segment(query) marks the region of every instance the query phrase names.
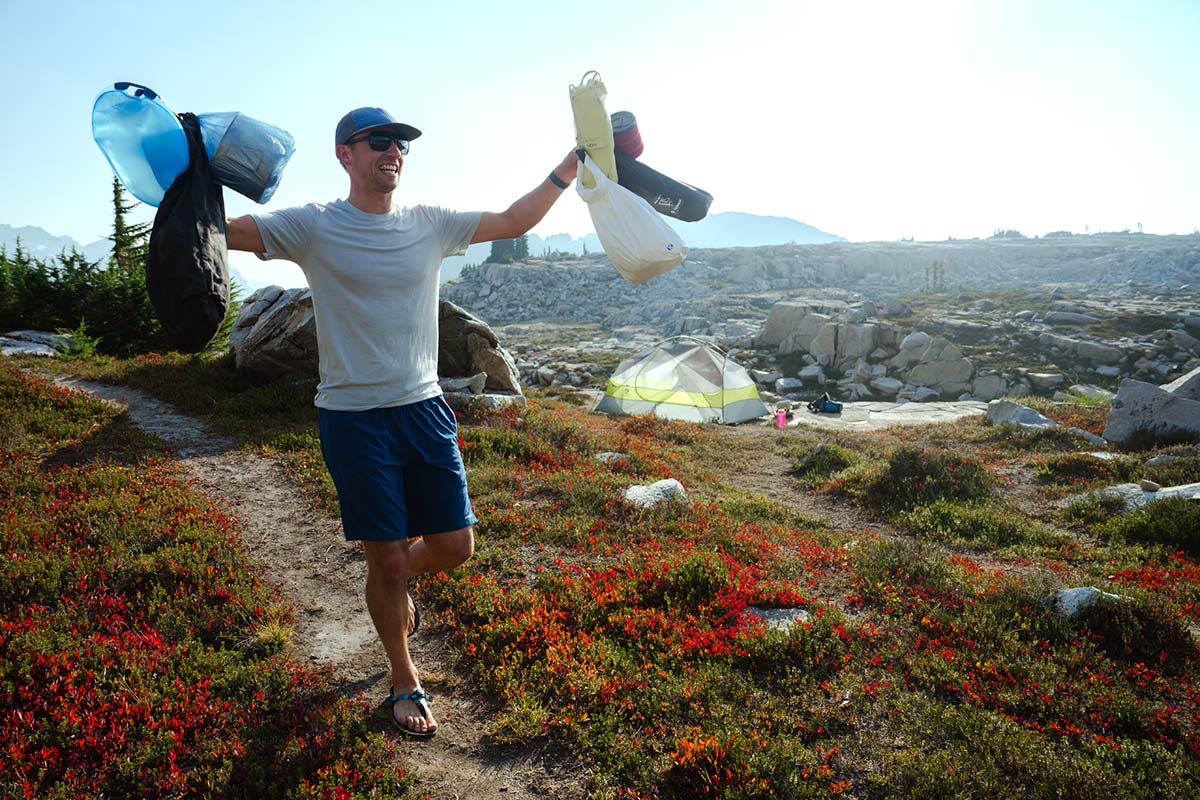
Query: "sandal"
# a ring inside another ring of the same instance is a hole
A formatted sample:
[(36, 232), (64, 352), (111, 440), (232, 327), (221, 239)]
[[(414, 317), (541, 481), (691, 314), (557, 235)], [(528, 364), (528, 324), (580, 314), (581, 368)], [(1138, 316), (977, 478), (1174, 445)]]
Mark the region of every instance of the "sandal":
[(425, 701), (431, 699), (431, 695), (419, 688), (410, 693), (398, 695), (394, 693), (394, 687), (391, 687), (388, 697), (383, 701), (382, 706), (386, 711), (394, 727), (403, 734), (410, 737), (420, 739), (430, 739), (436, 735), (437, 729), (422, 731), (416, 731), (402, 724), (394, 715), (392, 708), (396, 702), (406, 700), (412, 701), (427, 721), (432, 721), (432, 715)]

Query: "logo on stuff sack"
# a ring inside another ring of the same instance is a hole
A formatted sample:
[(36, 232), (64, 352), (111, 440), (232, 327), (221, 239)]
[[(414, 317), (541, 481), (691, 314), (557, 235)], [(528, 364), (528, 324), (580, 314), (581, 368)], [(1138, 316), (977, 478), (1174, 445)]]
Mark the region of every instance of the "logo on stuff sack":
[(672, 216), (676, 216), (682, 203), (682, 197), (675, 201), (660, 194), (658, 194), (652, 204), (663, 209)]
[(674, 247), (673, 243), (667, 243), (666, 246), (666, 250), (669, 252), (673, 251)]

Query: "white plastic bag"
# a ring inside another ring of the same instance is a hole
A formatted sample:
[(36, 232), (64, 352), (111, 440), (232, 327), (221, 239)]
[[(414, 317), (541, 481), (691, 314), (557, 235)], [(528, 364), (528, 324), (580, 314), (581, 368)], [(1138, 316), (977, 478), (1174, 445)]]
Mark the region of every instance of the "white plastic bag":
[[(589, 159), (583, 159), (578, 166), (577, 192), (587, 204), (598, 237), (605, 252), (619, 273), (629, 282), (638, 284), (674, 268), (686, 258), (688, 248), (679, 235), (650, 204), (609, 178)], [(587, 188), (582, 180), (585, 170), (595, 179), (595, 188)]]

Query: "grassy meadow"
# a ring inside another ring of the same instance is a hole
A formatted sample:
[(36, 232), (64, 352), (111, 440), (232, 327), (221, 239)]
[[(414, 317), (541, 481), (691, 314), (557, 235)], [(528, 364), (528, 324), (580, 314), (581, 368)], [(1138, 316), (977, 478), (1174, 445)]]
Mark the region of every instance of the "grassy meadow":
[[(499, 705), (487, 731), (499, 746), (555, 743), (584, 763), (577, 794), (597, 798), (1196, 798), (1200, 790), (1200, 501), (1165, 501), (1125, 514), (1103, 500), (1062, 501), (1085, 490), (1143, 478), (1169, 484), (1200, 481), (1200, 448), (1184, 446), (1100, 458), (1063, 431), (1028, 433), (973, 420), (858, 435), (798, 428), (734, 438), (721, 429), (646, 418), (612, 419), (587, 413), (567, 392), (532, 393), (529, 406), (463, 414), (459, 430), (479, 522), (476, 557), (461, 570), (421, 582), (429, 625), (449, 640), (456, 671)], [(16, 797), (419, 797), (419, 750), (399, 750), (366, 699), (346, 698), (330, 674), (287, 660), (289, 606), (257, 580), (236, 526), (192, 491), (167, 451), (108, 407), (0, 363), (0, 501), (6, 562), (0, 569), (0, 795)], [(142, 389), (287, 464), (299, 490), (324, 509), (337, 507), (317, 445), (312, 380), (250, 381), (218, 359), (147, 356), (57, 363), (48, 368)], [(770, 450), (791, 465), (784, 490), (865, 521), (855, 530), (737, 486), (730, 468), (751, 450)], [(1057, 589), (1090, 585), (1121, 596), (1069, 621), (1052, 614), (1046, 601)], [(689, 499), (640, 510), (622, 499), (626, 486), (678, 478)], [(1107, 408), (1034, 401), (1037, 409), (1070, 425), (1100, 431)], [(756, 611), (792, 608), (803, 620), (778, 628)]]

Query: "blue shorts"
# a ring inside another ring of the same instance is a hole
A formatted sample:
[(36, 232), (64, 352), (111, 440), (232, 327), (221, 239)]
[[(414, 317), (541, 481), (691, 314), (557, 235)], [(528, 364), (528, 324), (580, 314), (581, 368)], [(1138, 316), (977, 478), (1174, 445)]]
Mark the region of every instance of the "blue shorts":
[(324, 459), (337, 490), (346, 540), (395, 540), (458, 530), (477, 523), (468, 495), (465, 470), (458, 445), (455, 415), (441, 395), (412, 404), (361, 411), (336, 411), (318, 408), (319, 433)]

